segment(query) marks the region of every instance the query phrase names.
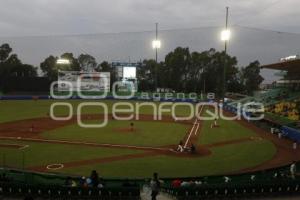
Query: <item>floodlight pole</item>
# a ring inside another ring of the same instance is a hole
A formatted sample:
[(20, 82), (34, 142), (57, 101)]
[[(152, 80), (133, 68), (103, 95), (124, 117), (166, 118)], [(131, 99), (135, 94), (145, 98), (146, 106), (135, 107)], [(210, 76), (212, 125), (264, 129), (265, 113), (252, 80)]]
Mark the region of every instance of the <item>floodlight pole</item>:
[[(224, 60), (223, 78), (223, 93), (222, 91), (223, 105), (225, 101), (226, 87), (226, 73), (227, 61), (226, 57), (227, 53), (227, 44), (228, 40), (223, 41), (225, 42), (225, 46), (224, 53), (225, 53)], [(228, 28), (228, 13), (229, 7), (226, 7), (226, 15), (225, 30), (229, 29)]]
[[(158, 39), (158, 23), (156, 23), (156, 42)], [(158, 48), (154, 48), (156, 49), (156, 62), (157, 64), (158, 56)]]
[[(156, 92), (158, 85), (158, 69), (157, 71), (158, 63), (158, 47), (156, 47), (155, 50), (156, 55), (155, 60), (156, 60), (155, 71), (155, 92)], [(158, 23), (154, 24), (156, 25), (156, 41), (158, 41)]]

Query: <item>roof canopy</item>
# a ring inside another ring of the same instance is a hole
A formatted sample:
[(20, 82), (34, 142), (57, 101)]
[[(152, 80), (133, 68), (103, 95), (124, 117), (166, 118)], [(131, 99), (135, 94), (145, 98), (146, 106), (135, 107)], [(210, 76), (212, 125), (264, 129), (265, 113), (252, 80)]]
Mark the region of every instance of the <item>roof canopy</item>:
[(293, 71), (300, 72), (300, 59), (296, 59), (298, 60), (285, 61), (277, 63), (270, 64), (261, 66), (261, 68), (266, 69), (280, 70), (287, 71)]

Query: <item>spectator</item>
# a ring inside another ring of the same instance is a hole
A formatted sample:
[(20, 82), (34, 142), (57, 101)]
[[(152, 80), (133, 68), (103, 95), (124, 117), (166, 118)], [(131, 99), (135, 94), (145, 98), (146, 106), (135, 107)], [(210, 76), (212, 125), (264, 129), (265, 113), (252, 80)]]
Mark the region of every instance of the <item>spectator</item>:
[(202, 185), (202, 181), (195, 181), (196, 186)]
[(65, 181), (65, 186), (70, 187), (72, 186), (72, 182), (71, 177), (67, 177)]
[(195, 187), (196, 186), (196, 182), (193, 180), (192, 179), (189, 183), (191, 187)]
[(296, 162), (295, 161), (291, 164), (290, 169), (290, 171), (292, 179), (295, 179), (296, 173)]
[(150, 183), (151, 188), (152, 192), (151, 194), (152, 200), (156, 200), (157, 195), (159, 194), (160, 186), (160, 182), (158, 178), (158, 174), (156, 172), (155, 174), (154, 172), (153, 177)]
[(129, 179), (127, 179), (123, 182), (122, 186), (125, 187), (131, 187), (136, 186), (136, 183), (130, 182)]
[(229, 177), (225, 176), (224, 177), (224, 182), (227, 183), (231, 180)]
[(93, 186), (92, 183), (92, 182), (91, 178), (87, 178), (86, 181), (87, 186), (89, 187)]
[(181, 183), (181, 187), (186, 187), (190, 186), (190, 183), (186, 181), (184, 181)]
[(99, 183), (99, 176), (96, 170), (93, 170), (91, 173), (90, 177), (91, 181), (91, 185), (94, 187), (97, 187)]
[(79, 185), (82, 187), (87, 187), (86, 177), (82, 176), (84, 177), (80, 177), (82, 178), (79, 180)]
[(0, 177), (0, 181), (3, 182), (8, 182), (9, 180), (9, 179), (4, 172)]
[(178, 179), (174, 180), (173, 180), (171, 184), (173, 186), (171, 187), (177, 188), (181, 186), (181, 183), (182, 181)]
[(71, 187), (77, 187), (77, 184), (75, 180), (71, 180)]

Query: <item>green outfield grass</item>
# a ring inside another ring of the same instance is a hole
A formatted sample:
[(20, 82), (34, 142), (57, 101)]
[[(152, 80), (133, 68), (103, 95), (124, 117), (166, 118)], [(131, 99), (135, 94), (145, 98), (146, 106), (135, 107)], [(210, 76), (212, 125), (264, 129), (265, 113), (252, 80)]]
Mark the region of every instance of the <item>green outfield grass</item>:
[[(0, 100), (0, 113), (1, 111), (0, 119), (0, 123), (11, 121), (42, 117), (46, 117), (49, 112), (50, 112), (50, 108), (53, 103), (59, 102), (63, 102), (72, 103), (74, 113), (75, 115), (79, 104), (83, 102), (98, 102), (105, 103), (108, 108), (108, 112), (111, 113), (112, 107), (115, 103), (121, 102), (125, 102), (134, 105), (137, 103), (143, 103), (139, 101), (127, 101), (105, 100), (85, 100), (87, 101), (79, 100)], [(91, 107), (85, 107), (82, 111), (83, 114), (103, 114), (103, 109), (95, 107), (89, 106)], [(176, 110), (176, 115), (181, 116), (189, 116), (189, 110), (182, 106), (178, 106)], [(58, 106), (54, 111), (56, 116), (63, 115), (68, 115), (68, 109), (62, 106)], [(140, 110), (140, 114), (153, 114), (153, 107), (144, 105), (146, 106), (141, 106)], [(171, 105), (166, 105), (163, 109), (171, 109)], [(170, 112), (164, 112), (163, 115), (170, 115)], [(156, 105), (159, 105), (161, 103), (155, 102)], [(118, 108), (124, 108), (123, 106)]]
[[(167, 177), (186, 176), (194, 176), (220, 174), (234, 172), (244, 168), (252, 167), (260, 164), (272, 158), (276, 152), (275, 146), (270, 142), (266, 140), (255, 140), (246, 142), (211, 148), (212, 155), (203, 157), (191, 158), (182, 158), (171, 156), (161, 155), (143, 158), (138, 158), (102, 164), (84, 166), (73, 168), (68, 168), (56, 171), (57, 172), (73, 174), (88, 175), (92, 169), (97, 169), (104, 177), (148, 177), (155, 171), (159, 172), (161, 176)], [(121, 131), (129, 128), (130, 121), (122, 121), (110, 120), (107, 127), (100, 129), (83, 129), (74, 124), (42, 133), (41, 137), (52, 139), (61, 139), (102, 143), (120, 144), (142, 146), (161, 146), (173, 144), (177, 144), (188, 131), (190, 127), (186, 125), (173, 122), (168, 123), (164, 122), (150, 121), (134, 121), (136, 132)], [(45, 165), (55, 163), (85, 160), (137, 153), (144, 151), (101, 148), (56, 144), (25, 142), (31, 146), (24, 150), (25, 154), (25, 168), (40, 165)], [(26, 101), (0, 101), (0, 123), (25, 119), (41, 117), (46, 117), (52, 103), (57, 102), (50, 100)], [(218, 122), (221, 126), (217, 128), (210, 128), (210, 124), (214, 121), (204, 121), (202, 126), (198, 144), (203, 145), (243, 138), (248, 138), (257, 134), (234, 121), (224, 121), (220, 119)], [(5, 160), (6, 164), (16, 165), (21, 168), (23, 158), (22, 151), (14, 149), (0, 147), (0, 156), (5, 154)], [(101, 113), (102, 111), (93, 107), (86, 107), (82, 113), (91, 114)], [(183, 116), (189, 114), (189, 109), (182, 107), (178, 107), (176, 114)], [(140, 114), (149, 114), (153, 113), (152, 108), (146, 106), (140, 109)], [(96, 101), (106, 103), (110, 113), (113, 104), (120, 101), (102, 100), (104, 101)], [(60, 107), (54, 110), (57, 115), (65, 115), (67, 109)], [(63, 101), (64, 102), (69, 102), (73, 105), (75, 111), (79, 103), (84, 102), (79, 100)], [(18, 140), (11, 143), (25, 143)], [(0, 139), (0, 144), (8, 142)], [(128, 101), (132, 104), (138, 103), (134, 101)], [(164, 115), (171, 115), (167, 111)], [(170, 105), (163, 108), (170, 108)]]
[[(115, 144), (120, 144), (142, 146), (160, 146), (176, 144), (181, 140), (188, 131), (189, 126), (184, 124), (149, 121), (133, 121), (135, 131), (130, 131), (130, 122), (128, 121), (124, 121), (110, 120), (105, 128), (82, 128), (76, 124), (72, 125), (46, 132), (42, 135), (46, 138), (51, 139), (60, 139), (76, 141), (82, 141), (102, 143)], [(94, 125), (98, 122), (93, 121)], [(128, 128), (129, 130), (123, 130)]]
[(166, 156), (161, 156), (142, 158), (95, 165), (65, 169), (60, 172), (74, 174), (83, 174), (87, 175), (90, 170), (95, 169), (99, 171), (103, 176), (108, 177), (150, 177), (153, 172), (158, 172), (163, 177), (186, 177), (210, 175), (223, 174), (231, 173), (245, 168), (252, 167), (272, 158), (276, 150), (273, 144), (267, 141), (253, 141), (245, 143), (213, 148), (211, 156), (196, 158), (182, 158)]
[[(220, 126), (211, 128), (211, 126), (214, 122), (214, 120), (203, 121), (202, 124), (202, 128), (198, 142), (200, 144), (209, 144), (233, 140), (244, 138), (248, 138), (256, 135), (256, 133), (249, 129), (244, 127), (241, 125), (236, 121), (224, 120), (218, 117), (217, 124)], [(204, 116), (208, 116), (207, 111), (206, 113), (207, 108), (203, 110), (202, 115)]]
[(107, 157), (130, 154), (144, 152), (139, 150), (115, 149), (95, 147), (89, 147), (87, 146), (83, 148), (75, 145), (55, 144), (28, 142), (14, 141), (0, 140), (0, 144), (14, 144), (29, 145), (29, 148), (20, 149), (16, 149), (6, 148), (0, 147), (0, 163), (5, 165), (19, 168), (23, 168), (23, 157), (24, 159), (25, 168), (42, 165), (46, 165), (56, 163), (68, 162), (80, 160), (87, 160), (91, 159)]

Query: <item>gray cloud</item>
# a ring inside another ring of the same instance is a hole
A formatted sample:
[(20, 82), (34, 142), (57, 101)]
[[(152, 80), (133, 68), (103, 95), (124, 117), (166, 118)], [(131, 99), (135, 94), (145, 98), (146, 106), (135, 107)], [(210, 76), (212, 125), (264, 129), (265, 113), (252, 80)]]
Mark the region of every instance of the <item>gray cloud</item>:
[[(300, 33), (300, 13), (298, 9), (300, 5), (300, 1), (296, 0), (226, 0), (222, 1), (218, 0), (120, 0), (0, 0), (0, 43), (9, 42), (24, 62), (38, 66), (40, 61), (51, 54), (58, 56), (64, 52), (74, 52), (77, 56), (81, 53), (89, 53), (97, 58), (99, 62), (103, 60), (128, 60), (128, 56), (135, 61), (140, 59), (153, 57), (153, 51), (150, 46), (153, 36), (154, 22), (159, 22), (160, 36), (163, 45), (159, 55), (162, 60), (167, 53), (178, 46), (188, 47), (192, 50), (201, 51), (211, 48), (223, 50), (223, 43), (218, 39), (220, 30), (224, 25), (225, 7), (230, 6), (230, 24), (233, 30), (233, 36), (229, 46), (229, 52), (238, 57), (240, 67), (258, 59), (264, 64), (277, 61), (281, 57), (291, 54), (300, 53), (300, 34), (287, 34), (269, 31), (244, 28), (240, 26), (248, 26), (266, 29), (272, 29), (285, 32), (293, 32)], [(263, 72), (267, 80), (274, 80), (271, 72)], [(111, 32), (126, 32), (121, 34), (90, 34), (93, 33), (109, 33)], [(192, 27), (203, 27), (189, 30)], [(168, 29), (177, 29), (169, 31), (162, 31)], [(28, 36), (44, 36), (42, 37), (26, 37)], [(137, 33), (125, 33), (127, 32), (139, 32)]]
[(300, 27), (296, 26), (300, 21), (300, 15), (298, 10), (300, 2), (296, 0), (267, 0), (263, 1), (259, 0), (227, 0), (223, 1), (217, 0), (158, 0), (154, 1), (144, 0), (25, 0), (1, 0), (0, 15), (0, 36), (44, 35), (82, 33), (116, 32), (131, 31), (148, 30), (152, 28), (154, 22), (160, 22), (162, 28), (181, 28), (205, 26), (222, 26), (224, 23), (224, 18), (225, 6), (230, 6), (230, 18), (231, 24), (236, 23), (279, 30), (284, 31), (293, 31), (300, 32)]

